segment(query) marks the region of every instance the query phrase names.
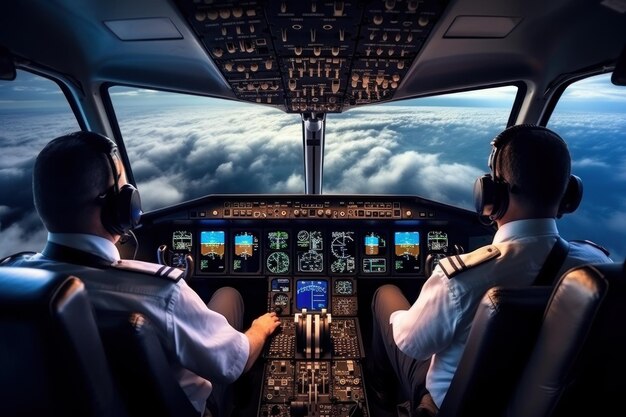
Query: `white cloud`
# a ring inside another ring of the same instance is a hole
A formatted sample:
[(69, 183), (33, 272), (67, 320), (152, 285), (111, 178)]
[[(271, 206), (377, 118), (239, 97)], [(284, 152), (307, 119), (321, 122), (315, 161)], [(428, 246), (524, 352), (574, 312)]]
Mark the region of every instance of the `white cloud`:
[(0, 229), (0, 258), (5, 256), (24, 251), (32, 251), (37, 252), (42, 250), (47, 239), (47, 231), (42, 227), (35, 230), (27, 229), (20, 223), (14, 223), (4, 229)]
[(579, 168), (586, 167), (599, 167), (606, 168), (610, 166), (605, 162), (598, 160), (590, 158), (583, 158), (579, 160), (573, 160), (572, 162), (572, 166), (575, 167)]
[(175, 186), (170, 183), (170, 179), (161, 177), (147, 182), (140, 183), (136, 186), (139, 189), (142, 203), (142, 207), (146, 210), (172, 205), (181, 202), (183, 199), (183, 195)]

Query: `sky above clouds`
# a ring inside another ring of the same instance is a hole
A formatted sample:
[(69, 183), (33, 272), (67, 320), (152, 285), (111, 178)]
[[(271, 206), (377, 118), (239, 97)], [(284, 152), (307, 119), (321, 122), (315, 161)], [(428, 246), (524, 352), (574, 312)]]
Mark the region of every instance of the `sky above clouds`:
[[(221, 101), (223, 106), (207, 105), (206, 99), (192, 98), (182, 103), (177, 95), (114, 87), (112, 98), (145, 211), (160, 208), (213, 193), (302, 193), (304, 189), (301, 121), (299, 115), (287, 114), (269, 108)], [(491, 139), (504, 128), (508, 117), (508, 109), (485, 107), (496, 102), (511, 101), (514, 92), (499, 90), (477, 108), (460, 107), (463, 103), (439, 98), (424, 102), (419, 107), (412, 102), (350, 110), (346, 114), (327, 114), (323, 192), (331, 194), (410, 194), (473, 210), (472, 188), (475, 179), (486, 172)], [(79, 128), (60, 96), (39, 83), (19, 85), (17, 89), (8, 92), (6, 82), (0, 86), (0, 256), (23, 250), (41, 250), (46, 235), (32, 207), (30, 185), (34, 156), (50, 139)], [(559, 228), (567, 239), (590, 239), (606, 246), (621, 260), (626, 252), (626, 118), (618, 113), (580, 114), (575, 104), (560, 112), (558, 108), (550, 126), (568, 141), (573, 159), (573, 173), (583, 178), (585, 193), (580, 209), (559, 221)], [(588, 82), (587, 92), (572, 94), (573, 102), (599, 91), (595, 82)], [(610, 110), (617, 98), (611, 93), (605, 97)], [(54, 99), (39, 101), (41, 89)]]

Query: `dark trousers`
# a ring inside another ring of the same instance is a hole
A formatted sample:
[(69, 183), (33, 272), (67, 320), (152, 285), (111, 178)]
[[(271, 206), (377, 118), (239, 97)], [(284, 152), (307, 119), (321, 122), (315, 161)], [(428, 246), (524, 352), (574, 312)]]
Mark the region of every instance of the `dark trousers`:
[(429, 365), (431, 360), (419, 361), (405, 354), (399, 350), (393, 338), (393, 331), (389, 319), (392, 313), (398, 310), (408, 310), (411, 306), (399, 288), (393, 285), (384, 285), (377, 289), (373, 297), (372, 306), (373, 325), (370, 369), (384, 380), (395, 379), (399, 384), (404, 399), (409, 400), (411, 410), (415, 410), (426, 393), (425, 380)]
[[(207, 305), (210, 309), (223, 315), (227, 320), (231, 326), (242, 332), (243, 325), (244, 307), (243, 300), (239, 292), (235, 289), (231, 287), (222, 287), (215, 291)], [(213, 389), (206, 406), (209, 412), (204, 416), (219, 417), (227, 417), (232, 413), (233, 407), (233, 394), (231, 385), (223, 385), (212, 383)]]

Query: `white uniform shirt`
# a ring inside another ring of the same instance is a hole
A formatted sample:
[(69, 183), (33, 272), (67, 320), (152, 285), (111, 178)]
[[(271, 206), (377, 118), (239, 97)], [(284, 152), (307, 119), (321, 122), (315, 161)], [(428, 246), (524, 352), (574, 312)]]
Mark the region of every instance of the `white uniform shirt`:
[[(498, 257), (475, 266), (451, 278), (447, 277), (439, 265), (435, 267), (432, 274), (425, 283), (415, 303), (407, 310), (395, 311), (390, 317), (395, 342), (402, 352), (419, 360), (432, 359), (426, 378), (426, 386), (436, 404), (440, 407), (457, 367), (465, 345), (476, 309), (486, 291), (495, 286), (527, 286), (533, 283), (558, 236), (555, 219), (534, 219), (510, 222), (502, 226), (495, 235), (492, 246), (501, 251)], [(602, 263), (611, 261), (602, 251), (590, 245), (571, 242), (567, 258), (559, 273), (560, 274), (575, 266), (585, 263)], [(459, 256), (468, 263), (469, 254), (464, 254)]]
[[(95, 308), (117, 311), (139, 312), (147, 316), (154, 325), (161, 341), (170, 358), (177, 358), (178, 363), (173, 365), (173, 371), (181, 386), (196, 409), (202, 414), (212, 389), (212, 382), (224, 384), (233, 383), (242, 373), (249, 356), (249, 342), (246, 336), (232, 327), (223, 316), (209, 309), (204, 301), (181, 279), (177, 282), (164, 278), (113, 268), (101, 269), (56, 262), (38, 254), (13, 265), (40, 268), (73, 274), (83, 281), (90, 299)], [(115, 264), (120, 260), (118, 249), (108, 240), (94, 235), (76, 234), (59, 234), (49, 233), (48, 241), (94, 254)], [(136, 261), (124, 261), (136, 266), (154, 270), (155, 264)]]

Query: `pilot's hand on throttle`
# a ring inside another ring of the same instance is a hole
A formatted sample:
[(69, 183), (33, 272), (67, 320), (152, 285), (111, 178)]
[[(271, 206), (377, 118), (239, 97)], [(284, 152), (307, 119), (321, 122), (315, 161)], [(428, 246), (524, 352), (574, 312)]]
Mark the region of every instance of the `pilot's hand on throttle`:
[(269, 312), (259, 317), (253, 321), (251, 327), (268, 337), (278, 328), (280, 324), (280, 320), (275, 312)]

